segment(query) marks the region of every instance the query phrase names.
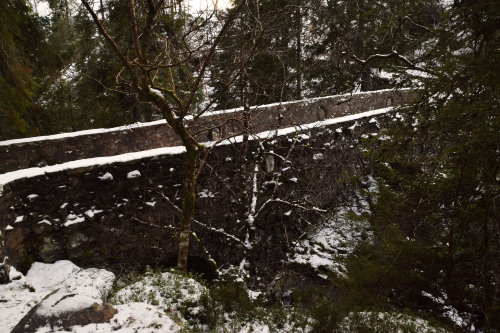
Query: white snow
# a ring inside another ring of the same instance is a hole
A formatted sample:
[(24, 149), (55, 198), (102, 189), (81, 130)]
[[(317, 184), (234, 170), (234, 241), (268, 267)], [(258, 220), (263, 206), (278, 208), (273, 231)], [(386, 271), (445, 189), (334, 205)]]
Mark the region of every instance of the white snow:
[(324, 159), (324, 155), (322, 153), (318, 153), (313, 155), (313, 160), (320, 160)]
[[(166, 120), (162, 119), (157, 121), (142, 123), (136, 123), (129, 125), (112, 128), (104, 128), (57, 134), (46, 136), (41, 136), (26, 138), (0, 141), (0, 146), (6, 146), (21, 143), (25, 143), (49, 140), (54, 140), (72, 137), (122, 131), (127, 131), (136, 128), (153, 126), (166, 124)], [(274, 103), (266, 105), (261, 105), (256, 107), (252, 107), (252, 110), (263, 109), (270, 107), (281, 105), (283, 106), (293, 104), (301, 103), (309, 104), (317, 101), (330, 99), (333, 98), (347, 97), (372, 94), (377, 93), (393, 91), (392, 89), (385, 89), (385, 90), (362, 92), (358, 92), (350, 94), (335, 95), (301, 100), (297, 100), (286, 102)], [(228, 114), (243, 111), (243, 107), (237, 108), (203, 113), (202, 117), (212, 116), (222, 114)], [(400, 91), (405, 91), (411, 89), (400, 89)]]
[(290, 261), (302, 264), (306, 264), (316, 269), (322, 268), (335, 273), (340, 276), (345, 277), (346, 269), (344, 264), (344, 260), (356, 247), (363, 234), (369, 235), (368, 224), (362, 222), (358, 220), (349, 218), (349, 212), (341, 210), (334, 218), (319, 226), (308, 235), (306, 239), (296, 242), (295, 252), (291, 254)]
[[(113, 273), (102, 269), (82, 269), (70, 262), (63, 260), (52, 264), (34, 263), (25, 277), (11, 266), (10, 278), (14, 281), (5, 285), (0, 285), (0, 332), (9, 332), (24, 316), (31, 308), (47, 297), (37, 311), (38, 315), (47, 316), (63, 313), (88, 307), (95, 303), (102, 304), (102, 296), (111, 291), (115, 277)], [(164, 309), (147, 303), (130, 302), (122, 305), (113, 305), (118, 312), (108, 323), (93, 324), (72, 327), (71, 332), (81, 333), (108, 332), (130, 333), (135, 332), (147, 333), (154, 332), (178, 332), (182, 329), (166, 314)], [(67, 332), (61, 327), (42, 327), (36, 332)]]
[(141, 177), (141, 175), (140, 171), (136, 170), (132, 171), (127, 174), (127, 179), (132, 179), (136, 178)]
[(135, 123), (130, 125), (122, 126), (111, 128), (105, 128), (86, 130), (74, 132), (70, 132), (57, 134), (53, 135), (32, 137), (29, 138), (15, 139), (3, 141), (0, 141), (0, 146), (6, 146), (14, 144), (21, 144), (41, 141), (62, 139), (70, 137), (75, 137), (87, 135), (99, 134), (113, 132), (123, 131), (127, 131), (135, 128), (144, 127), (154, 126), (163, 124), (167, 124), (165, 120), (160, 120), (146, 123)]
[(14, 229), (11, 225), (7, 225), (5, 229), (5, 231), (13, 230)]
[(446, 317), (456, 324), (459, 327), (464, 328), (467, 326), (468, 322), (464, 317), (459, 314), (458, 310), (453, 307), (450, 305), (446, 305), (446, 303), (447, 295), (445, 294), (441, 297), (436, 297), (429, 293), (422, 290), (421, 295), (429, 298), (433, 301), (438, 304), (443, 305), (443, 309), (446, 310), (442, 315)]
[(345, 332), (360, 331), (360, 325), (361, 328), (365, 327), (370, 329), (370, 331), (377, 332), (381, 331), (386, 332), (403, 333), (410, 328), (413, 332), (432, 333), (448, 333), (448, 330), (433, 327), (427, 320), (401, 313), (395, 312), (355, 312), (350, 314), (341, 321), (338, 328), (340, 332)]
[[(208, 291), (203, 285), (193, 279), (174, 272), (156, 272), (148, 271), (145, 275), (139, 276), (137, 281), (116, 292), (108, 301), (118, 311), (108, 323), (94, 323), (65, 329), (59, 326), (38, 328), (37, 332), (66, 332), (83, 333), (106, 332), (131, 333), (152, 333), (156, 332), (169, 333), (189, 331), (209, 331), (207, 326), (192, 326), (193, 322), (186, 320), (185, 315), (196, 315), (205, 310), (199, 298)], [(52, 264), (34, 263), (25, 277), (12, 266), (10, 273), (11, 282), (0, 286), (0, 332), (10, 332), (28, 311), (43, 300), (36, 313), (41, 316), (51, 316), (90, 307), (95, 303), (103, 305), (103, 298), (113, 290), (114, 274), (102, 269), (81, 269), (69, 261), (63, 260)], [(217, 324), (216, 332), (254, 333), (267, 332), (283, 333), (288, 332), (310, 332), (312, 327), (307, 324), (308, 318), (301, 316), (291, 307), (285, 310), (284, 318), (279, 319), (279, 326), (273, 325), (273, 316), (254, 318), (250, 316), (248, 321), (238, 320), (234, 313), (223, 312), (223, 321)], [(405, 327), (412, 327), (420, 332), (439, 333), (447, 331), (433, 327), (426, 321), (417, 317), (395, 312), (391, 313), (373, 312), (355, 312), (342, 319), (339, 324), (340, 331), (350, 331), (358, 326), (384, 329), (393, 332), (403, 332)], [(221, 271), (221, 275), (231, 275), (233, 281), (237, 281), (245, 285), (246, 271), (232, 267)], [(245, 288), (250, 299), (256, 299), (262, 294)], [(246, 267), (246, 261), (243, 260), (241, 266)]]
[[(108, 271), (100, 269), (81, 269), (69, 261), (64, 260), (49, 264), (35, 262), (25, 276), (19, 273), (15, 268), (11, 267), (10, 277), (13, 282), (0, 286), (0, 328), (0, 332), (9, 332), (30, 309), (51, 293), (58, 290), (55, 294), (49, 297), (46, 306), (41, 306), (38, 313), (42, 315), (65, 312), (68, 308), (80, 309), (94, 303), (100, 303), (103, 293), (111, 290), (114, 274)], [(79, 297), (68, 297), (57, 304), (49, 303), (52, 301), (56, 302), (66, 295), (75, 294)]]
[[(8, 172), (4, 174), (0, 174), (0, 195), (3, 191), (3, 187), (7, 184), (18, 179), (29, 178), (57, 172), (99, 165), (127, 162), (156, 156), (180, 154), (185, 152), (185, 147), (181, 146), (166, 147), (137, 152), (133, 152), (114, 156), (98, 157), (79, 160), (39, 168), (37, 167)], [(395, 108), (389, 107), (357, 114), (341, 117), (329, 119), (299, 126), (261, 132), (250, 137), (250, 140), (266, 139), (271, 137), (287, 135), (293, 133), (307, 131), (314, 128), (321, 127), (364, 118), (371, 117), (389, 112)], [(243, 141), (243, 135), (224, 140), (218, 145), (224, 145), (236, 143)], [(212, 146), (216, 142), (206, 142), (205, 146)]]
[(81, 215), (69, 214), (66, 219), (66, 221), (64, 224), (66, 227), (74, 224), (81, 223), (85, 221), (85, 217)]
[(18, 223), (23, 221), (24, 217), (22, 214), (21, 216), (17, 216), (14, 222), (14, 223)]
[(160, 90), (149, 87), (149, 90), (156, 95), (162, 98), (164, 98), (164, 97), (161, 91)]
[(198, 197), (201, 198), (214, 198), (215, 196), (212, 192), (207, 189), (203, 189), (202, 191), (198, 193)]
[(105, 181), (108, 180), (112, 180), (114, 179), (112, 174), (108, 172), (107, 172), (103, 175), (98, 177), (98, 179)]
[(179, 154), (185, 152), (185, 147), (181, 146), (174, 147), (159, 148), (145, 151), (128, 153), (119, 155), (112, 156), (91, 158), (73, 161), (39, 168), (37, 167), (19, 170), (2, 174), (0, 174), (0, 194), (1, 194), (5, 185), (15, 180), (34, 177), (67, 170), (71, 170), (98, 165), (102, 165), (139, 160), (145, 158), (157, 156)]
[(89, 218), (93, 218), (95, 215), (103, 212), (103, 210), (99, 210), (92, 209), (88, 210), (87, 210), (84, 214), (88, 216)]
[(46, 224), (50, 225), (53, 224), (49, 221), (45, 219), (42, 220), (37, 223), (40, 224)]
[(31, 201), (38, 197), (38, 195), (36, 194), (31, 194), (27, 196), (27, 199)]
[(64, 313), (73, 312), (78, 310), (87, 308), (91, 307), (95, 303), (102, 304), (102, 300), (83, 295), (67, 295), (65, 291), (57, 290), (55, 293), (50, 295), (42, 302), (40, 307), (36, 310), (36, 314), (43, 317), (49, 317), (55, 315), (59, 315)]

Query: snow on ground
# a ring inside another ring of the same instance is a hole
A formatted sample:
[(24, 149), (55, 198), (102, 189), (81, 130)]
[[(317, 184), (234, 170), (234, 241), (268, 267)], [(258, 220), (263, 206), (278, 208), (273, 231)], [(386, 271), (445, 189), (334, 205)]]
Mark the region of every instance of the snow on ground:
[[(69, 261), (63, 260), (52, 264), (34, 263), (28, 273), (24, 276), (12, 268), (10, 273), (11, 283), (0, 286), (0, 333), (8, 332), (23, 318), (26, 313), (44, 298), (45, 306), (40, 307), (36, 314), (47, 315), (71, 311), (84, 308), (94, 303), (102, 304), (105, 299), (118, 311), (108, 323), (104, 323), (74, 326), (68, 331), (61, 327), (43, 327), (38, 329), (37, 333), (60, 332), (87, 333), (100, 332), (137, 333), (167, 333), (188, 331), (249, 333), (273, 332), (280, 333), (291, 332), (311, 332), (311, 319), (298, 313), (292, 308), (286, 308), (278, 320), (272, 315), (263, 308), (255, 309), (253, 314), (247, 314), (243, 319), (234, 313), (223, 313), (223, 320), (218, 323), (215, 330), (210, 330), (209, 326), (196, 324), (196, 321), (189, 321), (205, 310), (200, 299), (202, 295), (207, 295), (207, 288), (192, 278), (182, 275), (177, 272), (157, 272), (149, 271), (113, 294), (113, 288), (115, 277), (113, 273), (102, 269), (81, 269)], [(340, 324), (340, 331), (357, 331), (356, 329), (369, 327), (392, 328), (391, 332), (422, 332), (437, 333), (446, 331), (433, 328), (428, 322), (417, 317), (396, 313), (357, 312), (349, 314)]]
[(202, 293), (206, 291), (206, 288), (192, 278), (187, 278), (178, 274), (169, 272), (159, 273), (153, 273), (151, 272), (137, 282), (125, 287), (116, 293), (111, 300), (111, 304), (127, 304), (131, 302), (141, 302), (156, 306), (162, 313), (166, 313), (175, 316), (177, 311), (182, 308), (189, 313), (194, 315), (201, 310), (197, 305), (199, 299)]
[(66, 303), (61, 302), (50, 309), (45, 307), (39, 308), (39, 314), (46, 314), (51, 310), (59, 313), (84, 307), (95, 302), (100, 303), (102, 295), (112, 288), (114, 274), (108, 271), (100, 269), (81, 269), (69, 261), (63, 260), (52, 264), (34, 263), (25, 277), (11, 267), (10, 276), (12, 282), (5, 285), (0, 285), (0, 327), (9, 332), (26, 314), (32, 308), (48, 295), (57, 290), (51, 297), (61, 296), (61, 294), (77, 294), (78, 297), (68, 298)]
[[(353, 252), (359, 242), (366, 239), (371, 236), (368, 223), (358, 218), (354, 218), (357, 214), (342, 209), (335, 217), (320, 225), (314, 230), (304, 239), (298, 241), (295, 245), (294, 251), (290, 256), (290, 261), (302, 264), (307, 264), (320, 272), (332, 272), (342, 277), (346, 277), (346, 270), (344, 261), (347, 256)], [(318, 276), (326, 278), (326, 275), (321, 274)]]
[(343, 319), (338, 328), (339, 332), (355, 332), (364, 331), (368, 328), (374, 332), (380, 332), (403, 333), (409, 332), (430, 333), (445, 333), (450, 331), (444, 329), (431, 326), (428, 321), (420, 318), (400, 313), (374, 312), (358, 312), (354, 313), (350, 313), (347, 317)]
[[(0, 286), (0, 332), (9, 332), (24, 316), (33, 307), (46, 297), (44, 304), (37, 311), (37, 315), (47, 315), (72, 311), (88, 307), (94, 303), (102, 304), (102, 300), (112, 289), (115, 278), (114, 274), (106, 270), (93, 268), (81, 269), (69, 261), (63, 260), (52, 264), (34, 263), (28, 273), (24, 276), (12, 267), (10, 273), (11, 283)], [(110, 323), (92, 324), (84, 326), (74, 326), (71, 332), (82, 333), (89, 333), (97, 331), (106, 332), (172, 332), (180, 332), (180, 327), (169, 316), (165, 315), (164, 309), (150, 304), (135, 302), (114, 306), (118, 313), (111, 319)], [(38, 333), (64, 331), (64, 328), (55, 328), (45, 327), (39, 329)], [(61, 300), (62, 295), (75, 295), (65, 298)]]

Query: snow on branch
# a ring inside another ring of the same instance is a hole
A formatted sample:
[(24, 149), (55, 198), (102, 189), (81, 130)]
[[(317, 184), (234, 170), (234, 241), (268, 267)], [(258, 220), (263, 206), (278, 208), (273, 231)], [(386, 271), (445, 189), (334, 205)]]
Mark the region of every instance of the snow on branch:
[(358, 63), (362, 65), (362, 69), (369, 63), (375, 60), (380, 59), (396, 58), (402, 61), (409, 67), (413, 69), (432, 74), (432, 71), (419, 66), (415, 64), (407, 58), (399, 53), (395, 50), (390, 53), (382, 54), (374, 54), (365, 59), (364, 60), (358, 57), (350, 51), (345, 51), (346, 55), (347, 54)]
[[(208, 230), (222, 235), (240, 244), (246, 249), (248, 249), (248, 248), (245, 243), (235, 236), (230, 234), (226, 232), (222, 229), (218, 229), (211, 227), (210, 227), (203, 223), (193, 218), (193, 222), (198, 225)], [(180, 214), (181, 213), (181, 209), (177, 206), (166, 196), (165, 196), (163, 192), (159, 192), (162, 197)]]

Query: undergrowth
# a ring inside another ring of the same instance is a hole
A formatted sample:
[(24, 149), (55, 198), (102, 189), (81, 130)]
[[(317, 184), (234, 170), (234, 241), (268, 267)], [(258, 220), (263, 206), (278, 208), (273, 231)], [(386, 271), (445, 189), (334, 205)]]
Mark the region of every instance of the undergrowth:
[(427, 322), (410, 313), (390, 313), (384, 306), (376, 307), (378, 301), (365, 294), (354, 292), (341, 293), (334, 300), (326, 297), (322, 291), (314, 288), (292, 292), (293, 306), (285, 306), (270, 301), (261, 294), (249, 292), (247, 281), (248, 276), (242, 271), (236, 268), (232, 268), (220, 273), (219, 278), (208, 284), (199, 274), (187, 274), (174, 270), (148, 270), (145, 274), (130, 276), (128, 285), (120, 287), (116, 284), (112, 292), (104, 297), (112, 304), (123, 304), (131, 302), (142, 302), (153, 305), (169, 316), (181, 326), (183, 332), (260, 332), (266, 329), (270, 332), (309, 332), (313, 333), (336, 332), (446, 332), (446, 330), (432, 328)]

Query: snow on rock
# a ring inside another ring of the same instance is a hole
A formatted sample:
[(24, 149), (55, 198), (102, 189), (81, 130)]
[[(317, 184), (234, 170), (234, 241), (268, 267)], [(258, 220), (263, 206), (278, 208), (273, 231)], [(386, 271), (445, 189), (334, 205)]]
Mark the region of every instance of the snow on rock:
[(102, 306), (102, 300), (93, 298), (88, 296), (80, 295), (68, 294), (63, 290), (57, 290), (57, 291), (45, 298), (36, 311), (36, 315), (44, 317), (49, 317), (77, 311), (91, 307), (95, 302)]
[(10, 225), (7, 225), (5, 229), (6, 231), (15, 229)]
[(56, 288), (61, 284), (73, 273), (78, 273), (79, 267), (67, 260), (62, 260), (52, 264), (46, 264), (37, 262), (33, 263), (31, 268), (26, 275), (26, 283), (31, 286), (36, 290)]
[(19, 223), (23, 221), (24, 220), (24, 216), (22, 214), (21, 216), (17, 216), (14, 222), (15, 223)]
[(46, 224), (51, 225), (52, 223), (46, 219), (44, 219), (40, 221), (39, 220), (38, 224)]
[(30, 201), (34, 201), (34, 199), (38, 197), (38, 194), (31, 194), (27, 196), (27, 199)]
[(302, 264), (306, 264), (316, 269), (322, 268), (335, 273), (341, 276), (345, 276), (346, 270), (344, 260), (350, 253), (352, 253), (360, 240), (370, 235), (367, 224), (356, 219), (349, 218), (349, 212), (345, 211), (341, 211), (334, 218), (319, 226), (309, 234), (307, 238), (297, 242), (294, 253), (291, 254), (290, 261)]
[[(0, 196), (5, 185), (18, 179), (35, 177), (52, 173), (98, 165), (102, 165), (125, 162), (158, 156), (180, 154), (186, 151), (185, 147), (181, 146), (158, 148), (144, 151), (127, 153), (113, 156), (98, 157), (79, 160), (43, 167), (36, 167), (9, 172), (4, 174), (0, 174)], [(250, 137), (250, 140), (255, 140), (264, 139), (277, 136), (283, 136), (320, 127), (328, 126), (345, 122), (388, 113), (395, 108), (389, 107), (347, 116), (329, 119), (322, 121), (307, 124), (303, 124), (299, 127), (290, 127), (258, 133)], [(7, 145), (17, 143), (39, 141), (44, 139), (39, 137), (35, 139), (29, 138), (29, 140), (24, 139), (7, 141), (0, 142), (0, 145)], [(221, 141), (218, 145), (226, 145), (241, 142), (243, 141), (243, 135)], [(307, 134), (302, 134), (301, 139), (309, 138)], [(59, 137), (68, 137), (73, 136), (64, 134)], [(209, 142), (205, 144), (208, 147), (214, 144)], [(117, 129), (110, 129), (103, 132), (109, 132)], [(147, 126), (151, 126), (154, 124), (149, 122)], [(98, 130), (94, 133), (100, 133)], [(171, 173), (174, 170), (170, 169)]]
[(132, 179), (136, 178), (141, 177), (141, 175), (140, 171), (136, 170), (132, 171), (127, 174), (127, 179)]
[[(105, 323), (91, 324), (84, 326), (73, 326), (71, 332), (78, 333), (111, 332), (124, 333), (149, 333), (153, 332), (178, 333), (183, 329), (161, 310), (156, 306), (144, 303), (130, 303), (113, 307), (119, 312), (111, 319), (110, 323)], [(62, 328), (55, 330), (49, 327), (39, 329), (37, 333), (48, 332), (68, 332)]]
[[(69, 261), (63, 260), (50, 264), (35, 262), (25, 276), (18, 272), (15, 268), (11, 266), (10, 277), (12, 281), (8, 284), (0, 285), (0, 332), (8, 332), (37, 304), (47, 297), (48, 302), (59, 300), (58, 304), (51, 304), (54, 306), (40, 306), (39, 315), (47, 315), (64, 312), (68, 309), (79, 309), (93, 303), (101, 303), (102, 295), (110, 291), (115, 277), (113, 273), (102, 269), (81, 269)], [(55, 294), (60, 295), (58, 299)]]
[(103, 210), (99, 210), (91, 209), (89, 210), (87, 210), (84, 214), (90, 218), (93, 218), (95, 215), (103, 212)]
[(215, 196), (212, 192), (207, 189), (203, 189), (202, 191), (198, 193), (198, 198), (214, 198)]
[(354, 130), (358, 125), (359, 127), (359, 124), (357, 120), (352, 126), (347, 129), (352, 130)]
[(185, 147), (181, 146), (176, 146), (174, 147), (169, 147), (159, 148), (138, 152), (134, 152), (111, 156), (90, 158), (73, 161), (44, 167), (36, 167), (9, 172), (4, 174), (0, 174), (0, 196), (2, 193), (5, 185), (16, 180), (26, 178), (30, 178), (63, 171), (83, 168), (91, 166), (111, 164), (116, 163), (120, 163), (152, 157), (166, 155), (180, 154), (185, 152)]
[(112, 174), (108, 172), (107, 172), (103, 175), (98, 177), (98, 179), (102, 180), (103, 181), (109, 181), (114, 179)]
[(324, 159), (324, 155), (322, 153), (318, 153), (313, 155), (313, 160), (320, 160)]
[(85, 221), (85, 217), (84, 217), (81, 215), (69, 214), (66, 219), (66, 221), (64, 224), (66, 227), (77, 223), (81, 223)]
[(298, 134), (298, 139), (299, 141), (303, 140), (307, 140), (310, 139), (310, 136), (306, 134), (300, 134), (299, 136)]

